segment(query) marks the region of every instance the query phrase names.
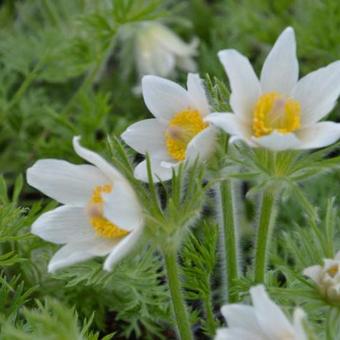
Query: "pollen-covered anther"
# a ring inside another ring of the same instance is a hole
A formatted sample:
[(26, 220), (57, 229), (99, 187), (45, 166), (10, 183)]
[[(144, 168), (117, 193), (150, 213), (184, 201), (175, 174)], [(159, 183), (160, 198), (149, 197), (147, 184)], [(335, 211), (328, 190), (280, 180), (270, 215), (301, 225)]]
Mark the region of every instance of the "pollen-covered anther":
[(102, 195), (103, 194), (112, 192), (112, 184), (106, 184), (104, 185), (96, 186), (94, 189), (87, 209), (91, 225), (94, 229), (97, 235), (106, 238), (119, 238), (128, 234), (128, 231), (120, 228), (116, 225), (112, 223), (103, 216), (103, 207), (104, 201)]
[(194, 137), (208, 126), (208, 124), (204, 122), (200, 112), (196, 110), (192, 110), (188, 109), (177, 113), (170, 121), (167, 129), (165, 135), (165, 141), (168, 153), (171, 157), (177, 161), (181, 161), (185, 159), (187, 146)]
[(252, 126), (253, 132), (256, 137), (264, 136), (276, 131), (282, 134), (290, 133), (300, 128), (301, 124), (301, 107), (299, 102), (291, 98), (283, 96), (276, 92), (269, 92), (264, 94), (260, 97), (255, 105), (253, 113), (253, 122)]

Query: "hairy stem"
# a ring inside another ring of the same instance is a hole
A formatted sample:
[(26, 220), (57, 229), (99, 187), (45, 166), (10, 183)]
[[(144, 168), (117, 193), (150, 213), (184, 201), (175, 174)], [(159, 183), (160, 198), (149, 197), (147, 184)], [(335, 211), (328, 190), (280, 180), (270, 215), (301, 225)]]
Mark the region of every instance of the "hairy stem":
[(181, 340), (189, 340), (193, 339), (192, 333), (187, 310), (184, 300), (181, 288), (179, 277), (179, 272), (176, 255), (176, 251), (169, 249), (164, 252), (164, 256), (167, 275), (169, 288), (170, 290), (174, 313), (177, 325), (179, 335)]
[(239, 275), (238, 264), (238, 246), (234, 213), (234, 201), (233, 194), (232, 185), (231, 181), (223, 181), (220, 185), (221, 214), (221, 229), (223, 233), (224, 245), (224, 249), (226, 269), (226, 281), (228, 288), (228, 302), (231, 303), (238, 301), (238, 295), (234, 288)]
[(270, 244), (270, 239), (271, 233), (276, 215), (275, 195), (272, 191), (268, 190), (263, 193), (261, 205), (260, 209), (261, 209), (258, 228), (257, 233), (256, 252), (255, 265), (255, 281), (258, 283), (264, 283), (268, 257), (268, 251)]

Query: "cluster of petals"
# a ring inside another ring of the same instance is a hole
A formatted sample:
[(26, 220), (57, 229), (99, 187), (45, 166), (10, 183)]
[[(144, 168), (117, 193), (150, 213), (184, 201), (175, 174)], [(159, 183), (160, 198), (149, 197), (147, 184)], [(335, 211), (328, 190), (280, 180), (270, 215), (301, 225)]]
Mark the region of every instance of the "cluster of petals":
[[(129, 146), (141, 154), (148, 154), (151, 160), (152, 173), (155, 181), (171, 179), (173, 171), (182, 161), (208, 158), (214, 148), (217, 133), (217, 129), (203, 122), (210, 112), (208, 100), (200, 77), (196, 74), (188, 74), (187, 85), (187, 90), (174, 82), (157, 76), (144, 76), (142, 82), (142, 92), (146, 106), (155, 118), (148, 119), (137, 122), (128, 127), (121, 137)], [(148, 181), (146, 161), (142, 161), (135, 169), (135, 177), (143, 181)]]
[(274, 303), (269, 297), (265, 290), (263, 285), (250, 288), (250, 293), (252, 300), (253, 306), (241, 304), (231, 304), (223, 306), (221, 311), (227, 323), (228, 327), (218, 329), (214, 340), (308, 340), (303, 324), (304, 317), (304, 313), (301, 309), (297, 308), (294, 313), (293, 322), (290, 322), (279, 306)]
[(312, 279), (317, 286), (320, 292), (325, 298), (331, 302), (340, 302), (340, 253), (339, 251), (333, 259), (324, 259), (323, 265), (314, 265), (304, 269), (303, 274)]
[(141, 23), (136, 34), (135, 49), (135, 57), (138, 71), (140, 78), (145, 75), (158, 75), (164, 77), (174, 76), (173, 75), (177, 67), (187, 72), (196, 72), (196, 64), (193, 58), (197, 55), (198, 40), (194, 38), (190, 43), (186, 43), (170, 29), (164, 25), (158, 22), (154, 22), (150, 21)]
[(242, 139), (252, 146), (259, 146), (274, 150), (319, 148), (332, 144), (340, 138), (340, 124), (328, 121), (318, 122), (323, 118), (333, 109), (340, 93), (340, 61), (334, 62), (325, 67), (310, 73), (298, 80), (298, 63), (296, 55), (296, 44), (294, 30), (288, 26), (280, 35), (265, 61), (261, 73), (260, 80), (256, 75), (248, 59), (234, 49), (221, 50), (218, 55), (229, 79), (231, 90), (230, 103), (233, 113), (214, 113), (206, 120), (221, 128), (236, 139)]
[(50, 242), (63, 245), (55, 254), (50, 261), (48, 267), (49, 272), (54, 272), (59, 269), (98, 256), (104, 256), (108, 255), (104, 263), (104, 270), (111, 270), (113, 266), (135, 246), (143, 230), (143, 216), (141, 206), (133, 189), (124, 177), (111, 165), (98, 154), (83, 147), (79, 143), (79, 137), (74, 137), (73, 142), (74, 150), (78, 155), (91, 164), (76, 165), (63, 160), (53, 159), (45, 159), (37, 161), (32, 167), (27, 170), (27, 183), (63, 205), (41, 215), (32, 226), (31, 232), (43, 239)]

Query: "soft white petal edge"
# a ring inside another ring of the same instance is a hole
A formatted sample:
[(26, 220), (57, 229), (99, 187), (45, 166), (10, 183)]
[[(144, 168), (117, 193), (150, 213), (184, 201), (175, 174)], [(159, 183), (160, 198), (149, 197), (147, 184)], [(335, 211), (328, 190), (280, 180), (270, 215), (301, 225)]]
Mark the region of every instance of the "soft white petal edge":
[(221, 328), (219, 330), (218, 328), (215, 338), (215, 340), (264, 340), (264, 338), (247, 330), (243, 329), (239, 329)]
[(54, 255), (51, 259), (48, 266), (48, 272), (53, 273), (62, 268), (70, 266), (77, 263), (83, 262), (94, 257), (99, 256), (104, 256), (108, 254), (113, 248), (117, 241), (115, 240), (109, 240), (97, 237), (91, 240), (78, 242), (69, 243), (59, 249)]
[(47, 241), (59, 244), (66, 244), (64, 243), (74, 242), (91, 239), (95, 237), (95, 233), (89, 222), (89, 219), (83, 207), (66, 206), (62, 206), (42, 214), (33, 224), (31, 228), (32, 233)]
[(76, 165), (62, 160), (52, 159), (42, 159), (44, 160), (39, 160), (31, 167), (27, 171), (27, 180), (28, 184), (61, 203), (79, 206), (83, 206), (87, 204), (92, 194), (92, 192), (95, 186), (103, 184), (108, 181), (101, 171), (94, 166), (90, 165)]
[(200, 78), (198, 74), (189, 73), (188, 75), (187, 82), (187, 87), (188, 91), (192, 98), (192, 101), (195, 103), (196, 107), (200, 112), (202, 116), (205, 116), (209, 114), (210, 110), (210, 109), (206, 93), (202, 79)]
[(194, 106), (188, 92), (184, 88), (172, 81), (159, 77), (151, 75), (147, 75), (142, 78), (142, 89), (144, 101), (150, 112), (157, 118), (164, 122), (169, 120), (177, 113)]
[(319, 265), (315, 265), (308, 267), (303, 270), (303, 274), (311, 279), (317, 284), (319, 284), (320, 280), (320, 275), (322, 271), (322, 267)]
[(94, 165), (98, 168), (107, 176), (110, 181), (113, 181), (118, 178), (118, 179), (122, 179), (123, 177), (115, 167), (114, 167), (98, 154), (82, 146), (81, 146), (79, 142), (81, 138), (80, 136), (77, 136), (73, 138), (73, 146), (76, 153), (82, 158), (90, 163)]
[(294, 31), (290, 26), (281, 33), (267, 57), (263, 66), (260, 79), (263, 92), (269, 92), (276, 91), (284, 94), (289, 95), (296, 84), (298, 79), (298, 62), (296, 54), (296, 44)]
[(263, 285), (250, 288), (250, 292), (258, 323), (265, 334), (270, 338), (279, 338), (283, 334), (294, 334), (294, 330), (293, 327), (285, 315), (279, 307), (269, 297), (265, 290)]
[(296, 340), (308, 340), (308, 337), (305, 331), (303, 323), (306, 317), (304, 311), (300, 308), (296, 308), (294, 312), (293, 318), (293, 322), (295, 331)]
[(165, 143), (165, 137), (166, 126), (156, 119), (146, 119), (133, 124), (127, 128), (121, 136), (125, 143), (135, 150), (139, 153), (144, 154), (149, 153), (153, 158), (160, 159), (164, 160), (169, 158)]
[(218, 54), (219, 59), (223, 65), (229, 79), (230, 86), (231, 88), (230, 103), (234, 113), (240, 117), (245, 122), (251, 121), (253, 108), (261, 93), (260, 83), (248, 59), (237, 51), (231, 49), (220, 51)]
[[(156, 183), (160, 181), (166, 181), (171, 179), (172, 177), (172, 167), (166, 167), (161, 164), (165, 162), (163, 162), (155, 159), (150, 159), (151, 165), (151, 169), (153, 181)], [(134, 174), (135, 178), (144, 182), (148, 182), (147, 164), (146, 160), (144, 160), (135, 167)]]
[(134, 230), (129, 234), (120, 240), (114, 248), (106, 259), (103, 266), (104, 270), (109, 271), (111, 271), (114, 265), (118, 263), (121, 260), (135, 247), (143, 232), (143, 228), (142, 227), (134, 229)]
[(319, 122), (300, 130), (296, 133), (298, 137), (302, 142), (299, 149), (309, 149), (325, 147), (334, 143), (340, 138), (340, 123), (335, 123), (330, 121), (328, 122)]
[(256, 143), (258, 145), (268, 149), (273, 150), (280, 151), (290, 149), (298, 149), (300, 148), (302, 143), (301, 142), (294, 133), (292, 133), (282, 134), (275, 131), (268, 135), (261, 137), (252, 137), (252, 141)]

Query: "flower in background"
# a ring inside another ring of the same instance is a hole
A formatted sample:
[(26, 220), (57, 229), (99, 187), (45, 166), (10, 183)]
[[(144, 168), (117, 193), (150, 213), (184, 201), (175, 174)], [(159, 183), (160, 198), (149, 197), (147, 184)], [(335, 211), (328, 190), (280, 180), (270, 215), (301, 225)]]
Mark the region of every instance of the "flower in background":
[(323, 266), (319, 265), (310, 266), (303, 271), (303, 274), (309, 277), (315, 282), (319, 289), (321, 294), (326, 297), (330, 301), (335, 301), (340, 302), (340, 252), (338, 252), (334, 259), (324, 259)]
[(73, 142), (74, 150), (78, 155), (92, 164), (76, 165), (62, 160), (52, 159), (39, 160), (33, 166), (27, 170), (27, 183), (64, 205), (41, 215), (33, 224), (31, 232), (45, 240), (58, 244), (66, 244), (57, 251), (50, 261), (48, 267), (49, 272), (54, 272), (59, 269), (94, 257), (108, 255), (104, 263), (104, 269), (108, 270), (132, 249), (140, 237), (143, 227), (143, 218), (142, 209), (132, 188), (125, 178), (112, 166), (96, 153), (82, 147), (79, 143), (79, 137), (74, 137)]
[(253, 306), (249, 306), (241, 304), (232, 304), (223, 306), (221, 310), (229, 328), (221, 328), (217, 330), (215, 340), (306, 340), (308, 339), (303, 327), (304, 313), (301, 309), (297, 308), (294, 313), (294, 320), (292, 324), (280, 308), (270, 299), (265, 290), (263, 284), (250, 289), (250, 294), (253, 302)]
[(187, 72), (196, 72), (196, 64), (194, 61), (193, 57), (197, 55), (198, 39), (193, 39), (190, 43), (186, 43), (181, 39), (172, 31), (164, 25), (157, 22), (145, 22), (138, 26), (138, 30), (136, 34), (135, 47), (135, 56), (139, 77), (141, 78), (145, 75), (156, 75), (164, 77), (172, 76), (176, 67), (177, 67)]
[(333, 143), (340, 138), (340, 124), (332, 122), (318, 122), (332, 110), (335, 105), (340, 92), (340, 60), (307, 75), (298, 81), (298, 63), (296, 55), (296, 42), (293, 28), (286, 28), (279, 37), (264, 63), (259, 81), (248, 59), (235, 50), (230, 49), (221, 51), (218, 54), (228, 76), (231, 88), (230, 104), (234, 113), (215, 113), (208, 117), (207, 121), (211, 122), (236, 138), (242, 139), (252, 146), (260, 146), (274, 150), (297, 149), (309, 149), (323, 147)]
[[(153, 176), (155, 181), (162, 180), (169, 180), (172, 176), (172, 172), (182, 161), (200, 159), (205, 160), (213, 150), (217, 130), (203, 120), (209, 113), (209, 105), (202, 82), (197, 74), (188, 74), (187, 90), (173, 82), (156, 76), (144, 76), (142, 82), (142, 88), (144, 100), (146, 105), (155, 118), (143, 120), (128, 127), (121, 137), (127, 144), (141, 154), (149, 153)], [(135, 177), (143, 181), (148, 181), (146, 161), (142, 161), (135, 169)]]

